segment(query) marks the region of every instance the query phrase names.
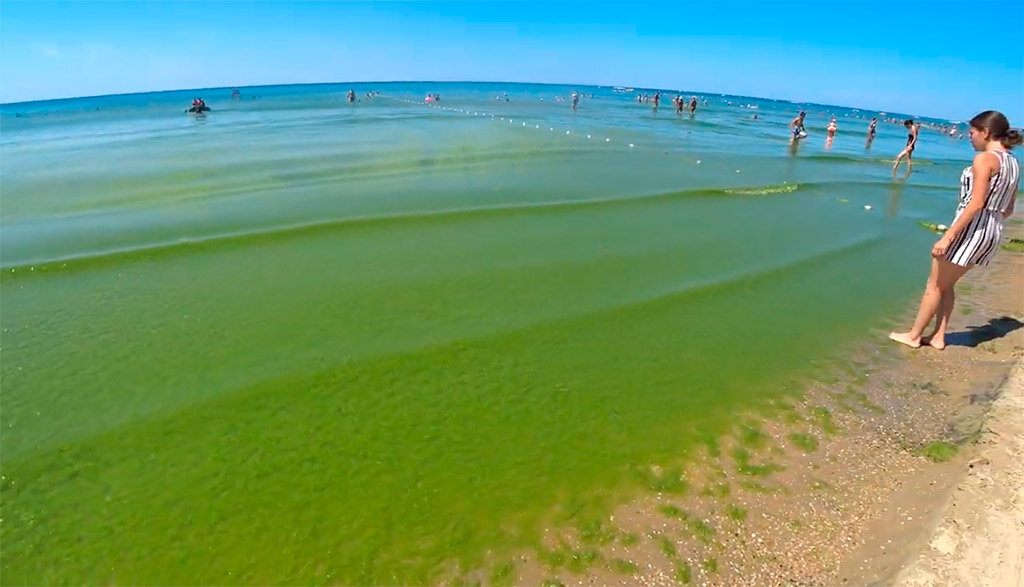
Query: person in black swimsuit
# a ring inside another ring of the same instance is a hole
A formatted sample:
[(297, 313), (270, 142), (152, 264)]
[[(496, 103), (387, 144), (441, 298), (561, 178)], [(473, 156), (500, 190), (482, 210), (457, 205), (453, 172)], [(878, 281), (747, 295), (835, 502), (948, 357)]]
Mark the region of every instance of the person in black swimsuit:
[(907, 163), (907, 175), (911, 174), (912, 164), (912, 155), (916, 146), (919, 130), (919, 126), (915, 125), (913, 119), (908, 119), (904, 121), (904, 125), (908, 130), (908, 137), (906, 146), (897, 157), (894, 163), (892, 171), (894, 177), (901, 161), (906, 157)]

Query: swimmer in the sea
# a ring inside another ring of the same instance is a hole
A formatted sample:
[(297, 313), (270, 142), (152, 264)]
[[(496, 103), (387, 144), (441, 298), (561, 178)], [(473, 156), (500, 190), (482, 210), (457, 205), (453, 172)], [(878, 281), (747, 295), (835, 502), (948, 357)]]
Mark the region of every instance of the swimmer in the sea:
[(867, 134), (869, 140), (873, 139), (877, 132), (877, 117), (871, 119), (868, 129)]
[(801, 138), (801, 134), (806, 135), (804, 126), (804, 122), (806, 115), (806, 111), (802, 111), (790, 122), (791, 138), (791, 143)]
[(698, 103), (697, 98), (696, 96), (693, 96), (690, 101), (689, 104), (689, 111), (691, 116), (693, 116), (694, 115), (697, 108)]
[(571, 107), (573, 112), (576, 112), (578, 109), (578, 107), (580, 96), (577, 92), (573, 91), (571, 95)]
[(356, 100), (356, 94), (354, 90), (355, 89), (350, 89), (347, 94), (347, 99), (349, 103), (354, 103)]
[(894, 178), (901, 161), (906, 158), (907, 175), (911, 174), (912, 166), (912, 155), (916, 147), (920, 127), (914, 123), (913, 119), (906, 119), (904, 125), (908, 131), (908, 136), (905, 148), (900, 152), (895, 161), (892, 170)]
[(211, 110), (206, 105), (204, 100), (201, 98), (195, 98), (192, 102), (191, 107), (185, 111), (191, 113), (201, 113)]
[(829, 137), (833, 139), (837, 129), (836, 116), (832, 116), (832, 117), (827, 127), (828, 138)]
[(656, 109), (655, 110), (659, 107), (660, 101), (660, 92), (656, 92), (654, 95), (653, 100), (653, 109)]

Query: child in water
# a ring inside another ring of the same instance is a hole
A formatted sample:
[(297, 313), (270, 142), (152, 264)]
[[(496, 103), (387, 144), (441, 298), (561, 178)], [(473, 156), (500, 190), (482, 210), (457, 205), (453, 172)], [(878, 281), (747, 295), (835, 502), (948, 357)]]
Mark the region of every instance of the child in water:
[(791, 142), (795, 142), (797, 140), (807, 135), (804, 128), (804, 122), (806, 114), (806, 111), (801, 111), (796, 118), (795, 117), (790, 123), (792, 136), (791, 137)]

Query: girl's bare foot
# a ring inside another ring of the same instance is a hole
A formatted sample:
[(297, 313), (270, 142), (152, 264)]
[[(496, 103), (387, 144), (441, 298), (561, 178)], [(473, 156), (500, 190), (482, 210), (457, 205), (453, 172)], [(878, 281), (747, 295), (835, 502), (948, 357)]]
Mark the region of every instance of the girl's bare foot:
[(944, 338), (940, 339), (936, 339), (934, 334), (921, 337), (920, 344), (923, 346), (927, 345), (938, 350), (943, 350), (947, 347), (944, 341)]
[(891, 332), (888, 337), (892, 340), (913, 348), (919, 348), (922, 342), (920, 338), (912, 338), (909, 332), (903, 333)]

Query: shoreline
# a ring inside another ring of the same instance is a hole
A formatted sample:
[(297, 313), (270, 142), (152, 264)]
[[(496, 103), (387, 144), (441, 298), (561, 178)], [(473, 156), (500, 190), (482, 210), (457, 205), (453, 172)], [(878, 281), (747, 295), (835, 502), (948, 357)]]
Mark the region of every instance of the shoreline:
[[(5, 573), (112, 581), (198, 576), (227, 583), (272, 582), (305, 575), (315, 582), (422, 584), (442, 580), (447, 563), (488, 583), (530, 582), (531, 562), (505, 557), (532, 552), (539, 582), (658, 582), (827, 581), (847, 558), (854, 561), (844, 577), (873, 573), (852, 556), (866, 544), (891, 544), (869, 522), (925, 473), (936, 482), (910, 496), (942, 496), (956, 466), (931, 464), (918, 450), (965, 443), (987, 409), (987, 389), (946, 389), (926, 377), (932, 352), (906, 353), (884, 340), (888, 317), (901, 314), (919, 290), (922, 248), (933, 236), (911, 222), (943, 218), (960, 147), (935, 136), (919, 182), (893, 183), (879, 155), (904, 138), (882, 130), (873, 155), (857, 144), (806, 146), (803, 159), (789, 157), (767, 121), (759, 131), (732, 104), (689, 122), (613, 104), (578, 118), (552, 106), (494, 104), (502, 129), (469, 108), (432, 112), (417, 104), (359, 111), (334, 109), (327, 91), (240, 110), (214, 126), (130, 100), (124, 112), (153, 113), (141, 121), (95, 120), (87, 107), (31, 125), (10, 145), (19, 162), (13, 243), (40, 254), (159, 241), (170, 234), (219, 233), (310, 218), (406, 211), (414, 220), (283, 234), (61, 268), (5, 271), (5, 383), (12, 391), (2, 430), (13, 516), (5, 528)], [(422, 218), (426, 211), (538, 202), (531, 210)], [(132, 173), (112, 183), (105, 167), (110, 160), (125, 160)], [(198, 135), (216, 156), (197, 168), (192, 148)], [(266, 139), (255, 152), (227, 149), (258, 134)], [(290, 111), (265, 133), (260, 122), (283, 105)], [(291, 535), (288, 552), (266, 547), (279, 535)], [(685, 185), (718, 187), (693, 194), (662, 189)], [(98, 162), (77, 135), (109, 154)], [(591, 124), (609, 132), (585, 147)], [(907, 363), (918, 364), (917, 378), (900, 382)], [(748, 136), (740, 159), (731, 147), (735, 136)], [(45, 165), (49, 156), (69, 161), (56, 172)], [(987, 346), (952, 355), (989, 357)], [(708, 140), (678, 141), (686, 128)], [(467, 107), (491, 98), (476, 89)], [(599, 200), (634, 193), (613, 207)], [(375, 131), (387, 141), (358, 141)], [(934, 507), (921, 498), (906, 507)]]
[[(686, 487), (676, 492), (670, 485), (618, 507), (597, 533), (573, 527), (549, 529), (540, 552), (517, 556), (517, 585), (734, 585), (937, 584), (921, 577), (958, 571), (965, 564), (943, 561), (935, 545), (949, 544), (950, 524), (960, 524), (960, 513), (982, 511), (991, 492), (963, 490), (965, 485), (995, 475), (978, 468), (979, 459), (997, 462), (989, 453), (1003, 448), (988, 433), (1006, 419), (1006, 405), (1020, 401), (1024, 365), (1024, 255), (1002, 250), (991, 266), (969, 273), (958, 290), (961, 294), (951, 326), (950, 344), (945, 351), (903, 348), (886, 340), (882, 331), (835, 367), (843, 373), (809, 382), (802, 400), (791, 406), (782, 400), (771, 415), (743, 415), (735, 433), (707, 454), (693, 455), (680, 477)], [(499, 585), (510, 577), (457, 572), (458, 579)], [(960, 560), (980, 561), (980, 547), (970, 548), (973, 535), (961, 531), (959, 543), (970, 549)], [(1024, 233), (1020, 220), (1007, 224), (1006, 238)], [(671, 468), (651, 467), (651, 476), (664, 481)], [(1008, 545), (1007, 557), (1017, 556), (1019, 578), (1021, 545)], [(916, 311), (917, 299), (908, 304), (907, 316)], [(1018, 492), (1023, 474), (1016, 474)]]

